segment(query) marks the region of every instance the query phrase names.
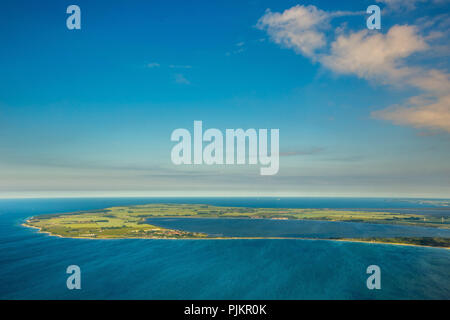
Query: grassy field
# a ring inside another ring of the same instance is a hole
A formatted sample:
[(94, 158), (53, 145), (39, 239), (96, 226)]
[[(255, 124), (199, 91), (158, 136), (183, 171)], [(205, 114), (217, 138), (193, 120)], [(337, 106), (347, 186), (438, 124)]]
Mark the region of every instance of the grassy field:
[[(28, 219), (24, 225), (37, 228), (44, 232), (64, 237), (112, 239), (116, 238), (138, 238), (179, 239), (206, 238), (207, 234), (189, 232), (158, 227), (146, 223), (146, 219), (158, 217), (223, 218), (256, 218), (279, 219), (317, 220), (356, 222), (388, 224), (394, 224), (443, 228), (450, 228), (450, 222), (448, 218), (443, 220), (439, 217), (429, 215), (403, 214), (384, 212), (348, 211), (328, 209), (259, 208), (233, 207), (224, 207), (201, 204), (149, 204), (145, 205), (114, 207), (98, 210), (59, 214), (41, 215)], [(406, 242), (406, 239), (397, 238), (396, 241)], [(383, 242), (394, 242), (389, 239)]]
[(199, 238), (206, 237), (206, 234), (188, 232), (177, 230), (167, 229), (151, 225), (145, 223), (145, 218), (140, 214), (136, 214), (120, 208), (110, 208), (110, 209), (82, 212), (60, 214), (42, 215), (28, 219), (25, 225), (32, 227), (39, 228), (41, 232), (46, 232), (55, 235), (64, 237), (85, 238), (100, 238), (104, 239), (125, 238)]
[(200, 204), (149, 204), (144, 205), (121, 207), (114, 207), (103, 210), (104, 214), (116, 217), (138, 217), (142, 218), (161, 217), (182, 217), (227, 218), (233, 217), (254, 218), (285, 219), (343, 221), (350, 222), (363, 222), (389, 224), (397, 224), (415, 226), (437, 227), (442, 228), (450, 228), (450, 219), (448, 218), (442, 221), (441, 217), (426, 215), (383, 212), (350, 211), (327, 209), (305, 209), (283, 208), (258, 208), (236, 207), (225, 207)]

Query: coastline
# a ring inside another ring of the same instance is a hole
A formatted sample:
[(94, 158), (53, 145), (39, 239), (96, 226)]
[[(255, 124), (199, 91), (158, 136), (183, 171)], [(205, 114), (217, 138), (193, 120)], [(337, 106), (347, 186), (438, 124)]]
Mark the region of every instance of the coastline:
[(28, 218), (25, 222), (20, 225), (22, 226), (39, 230), (38, 233), (46, 234), (50, 236), (59, 237), (57, 238), (74, 239), (99, 240), (123, 240), (127, 239), (154, 240), (301, 240), (324, 241), (347, 242), (359, 243), (372, 244), (379, 244), (399, 246), (407, 246), (418, 247), (433, 248), (450, 250), (450, 247), (443, 247), (423, 245), (416, 244), (402, 243), (388, 242), (368, 240), (358, 239), (338, 239), (316, 238), (290, 237), (215, 237), (193, 238), (163, 238), (129, 237), (107, 238), (85, 237), (66, 237), (46, 231), (42, 231), (40, 227), (32, 226), (27, 224)]

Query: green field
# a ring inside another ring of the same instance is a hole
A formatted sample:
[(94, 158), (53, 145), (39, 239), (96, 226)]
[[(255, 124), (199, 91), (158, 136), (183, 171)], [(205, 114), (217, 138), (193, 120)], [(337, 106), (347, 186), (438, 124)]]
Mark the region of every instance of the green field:
[[(327, 209), (262, 208), (225, 207), (202, 204), (149, 204), (132, 206), (114, 207), (98, 210), (59, 214), (39, 215), (26, 220), (25, 226), (39, 228), (41, 232), (46, 232), (56, 236), (80, 238), (96, 238), (103, 239), (126, 238), (177, 239), (199, 239), (208, 237), (203, 233), (197, 233), (168, 229), (155, 226), (146, 223), (146, 219), (158, 217), (222, 218), (248, 218), (318, 220), (389, 224), (396, 224), (412, 226), (421, 226), (441, 228), (450, 228), (450, 222), (448, 218), (443, 220), (439, 217), (428, 215), (406, 214), (383, 212), (350, 211)], [(398, 238), (394, 241), (377, 239), (383, 242), (392, 242), (411, 243), (407, 238)], [(434, 243), (443, 243), (436, 240)], [(420, 242), (416, 239), (415, 244)]]

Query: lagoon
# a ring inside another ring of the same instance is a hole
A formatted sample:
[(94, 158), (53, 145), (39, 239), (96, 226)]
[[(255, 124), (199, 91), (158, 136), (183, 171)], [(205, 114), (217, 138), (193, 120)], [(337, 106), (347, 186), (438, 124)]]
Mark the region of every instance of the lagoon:
[(149, 224), (171, 229), (176, 229), (185, 231), (206, 233), (211, 237), (275, 237), (298, 238), (356, 238), (379, 237), (385, 238), (394, 237), (443, 237), (450, 238), (450, 229), (444, 229), (421, 227), (365, 223), (300, 220), (251, 219), (245, 218), (150, 218), (145, 221)]

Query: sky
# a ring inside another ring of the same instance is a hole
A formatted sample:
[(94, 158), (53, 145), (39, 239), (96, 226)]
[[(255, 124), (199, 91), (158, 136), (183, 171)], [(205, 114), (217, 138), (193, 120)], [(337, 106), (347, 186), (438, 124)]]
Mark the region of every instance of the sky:
[[(449, 58), (450, 0), (293, 1), (84, 1), (40, 1), (4, 0), (0, 9), (0, 197), (143, 196), (319, 196), (450, 198), (450, 97)], [(170, 155), (175, 143), (170, 140), (171, 133), (178, 128), (193, 130), (194, 120), (202, 120), (204, 129), (280, 129), (280, 169), (275, 176), (260, 176), (260, 165), (173, 165)], [(373, 3), (381, 7), (381, 30), (368, 30), (366, 8)], [(68, 30), (66, 8), (74, 3), (81, 8), (81, 30)]]

